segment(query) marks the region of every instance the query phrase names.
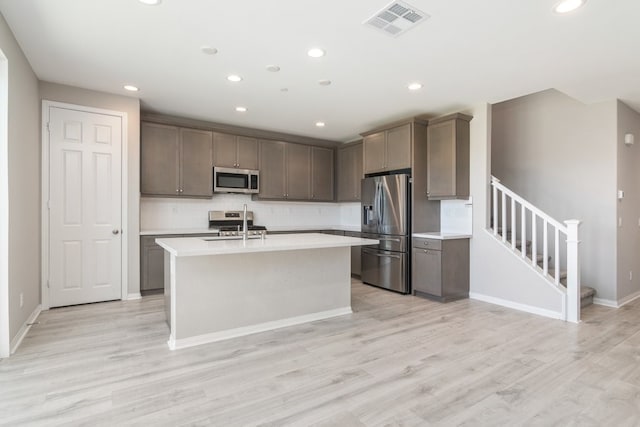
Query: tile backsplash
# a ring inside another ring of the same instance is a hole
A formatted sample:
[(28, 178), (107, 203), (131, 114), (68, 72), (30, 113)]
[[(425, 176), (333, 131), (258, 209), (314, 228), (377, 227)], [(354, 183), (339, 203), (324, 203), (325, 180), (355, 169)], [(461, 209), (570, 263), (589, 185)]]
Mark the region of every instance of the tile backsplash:
[(472, 234), (472, 200), (470, 197), (469, 200), (445, 200), (441, 201), (441, 213), (441, 231), (446, 233), (467, 234)]
[[(360, 203), (274, 202), (252, 200), (250, 195), (232, 194), (217, 194), (211, 199), (183, 199), (142, 197), (140, 205), (140, 218), (141, 230), (156, 230), (194, 228), (208, 228), (208, 210), (242, 210), (244, 203), (254, 212), (254, 220), (256, 224), (264, 225), (268, 228), (273, 227), (310, 227), (337, 226), (358, 227), (360, 223)], [(457, 233), (471, 234), (472, 209), (471, 200), (447, 200), (441, 202), (441, 231)], [(416, 230), (420, 231), (435, 231), (433, 230)]]
[(140, 209), (140, 222), (142, 230), (159, 229), (204, 228), (209, 226), (207, 216), (209, 210), (241, 210), (246, 202), (248, 210), (254, 211), (254, 223), (268, 227), (291, 226), (295, 227), (308, 226), (312, 227), (323, 226), (359, 226), (359, 203), (349, 203), (283, 202), (253, 201), (249, 195), (233, 194), (217, 194), (211, 199), (205, 199), (141, 198)]

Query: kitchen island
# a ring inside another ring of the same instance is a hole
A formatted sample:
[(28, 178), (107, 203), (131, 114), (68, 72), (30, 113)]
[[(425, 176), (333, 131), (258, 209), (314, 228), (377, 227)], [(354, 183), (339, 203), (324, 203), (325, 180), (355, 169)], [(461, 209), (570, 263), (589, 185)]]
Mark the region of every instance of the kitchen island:
[(377, 240), (312, 233), (268, 236), (264, 239), (224, 240), (199, 237), (165, 238), (155, 240), (165, 251), (165, 309), (170, 327), (169, 348), (178, 349), (351, 313), (350, 247), (378, 244)]

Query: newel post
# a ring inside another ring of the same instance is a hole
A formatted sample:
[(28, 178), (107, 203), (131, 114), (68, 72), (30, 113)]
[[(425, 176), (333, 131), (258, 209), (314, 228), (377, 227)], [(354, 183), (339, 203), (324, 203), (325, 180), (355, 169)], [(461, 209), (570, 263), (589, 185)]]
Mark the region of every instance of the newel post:
[(577, 220), (568, 220), (563, 222), (567, 225), (567, 299), (566, 320), (577, 324), (580, 320), (580, 274), (578, 249), (580, 241), (578, 232), (581, 221)]

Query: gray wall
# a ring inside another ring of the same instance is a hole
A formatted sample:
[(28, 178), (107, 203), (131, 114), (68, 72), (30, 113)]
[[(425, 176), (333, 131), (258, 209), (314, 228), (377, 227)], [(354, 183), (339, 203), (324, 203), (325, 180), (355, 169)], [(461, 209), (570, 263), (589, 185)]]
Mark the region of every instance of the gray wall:
[[(9, 90), (8, 95), (8, 149), (9, 203), (8, 269), (9, 283), (9, 337), (13, 340), (29, 316), (40, 304), (40, 149), (38, 80), (3, 17), (0, 14), (0, 47), (8, 59)], [(20, 308), (20, 293), (24, 298), (24, 306)]]
[(583, 221), (580, 230), (581, 282), (596, 289), (598, 298), (614, 302), (616, 298), (616, 132), (616, 100), (587, 106), (555, 90), (549, 90), (493, 105), (492, 124), (491, 172), (505, 185), (559, 221), (578, 219)]
[(559, 317), (563, 310), (561, 294), (542, 280), (533, 270), (490, 235), (488, 229), (490, 214), (490, 184), (492, 139), (491, 141), (492, 111), (491, 106), (484, 104), (464, 112), (474, 117), (470, 124), (470, 191), (473, 201), (473, 237), (470, 242), (470, 297), (552, 317)]
[[(618, 110), (617, 135), (618, 189), (623, 190), (625, 195), (623, 200), (617, 202), (617, 217), (622, 219), (622, 226), (618, 228), (617, 239), (617, 299), (619, 303), (624, 302), (640, 294), (640, 166), (640, 114), (633, 110), (622, 102), (617, 103)], [(634, 145), (628, 147), (624, 143), (624, 136), (627, 132), (634, 134), (636, 141)], [(632, 279), (628, 278), (630, 270), (632, 274)]]
[(140, 293), (140, 283), (139, 218), (139, 209), (140, 195), (139, 191), (140, 143), (140, 104), (137, 98), (116, 95), (63, 85), (47, 82), (40, 82), (40, 95), (42, 100), (56, 101), (84, 106), (120, 111), (128, 114), (128, 149), (127, 153), (128, 169), (128, 212), (127, 210), (129, 232), (127, 237), (128, 259), (128, 281), (129, 295)]

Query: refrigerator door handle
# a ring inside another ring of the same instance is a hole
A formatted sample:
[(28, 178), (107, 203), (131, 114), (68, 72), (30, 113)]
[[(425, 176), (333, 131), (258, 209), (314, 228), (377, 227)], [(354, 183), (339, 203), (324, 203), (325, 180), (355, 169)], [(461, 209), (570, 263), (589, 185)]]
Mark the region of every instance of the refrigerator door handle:
[[(383, 208), (384, 208), (383, 200), (384, 194), (382, 190), (382, 182), (378, 182), (377, 188), (378, 200), (378, 207), (379, 227), (381, 227), (384, 223), (384, 212)], [(383, 231), (379, 229), (379, 233)]]
[(364, 253), (378, 257), (385, 258), (390, 258), (401, 259), (401, 257), (400, 255), (390, 254), (381, 253), (368, 250), (363, 250), (363, 254)]

